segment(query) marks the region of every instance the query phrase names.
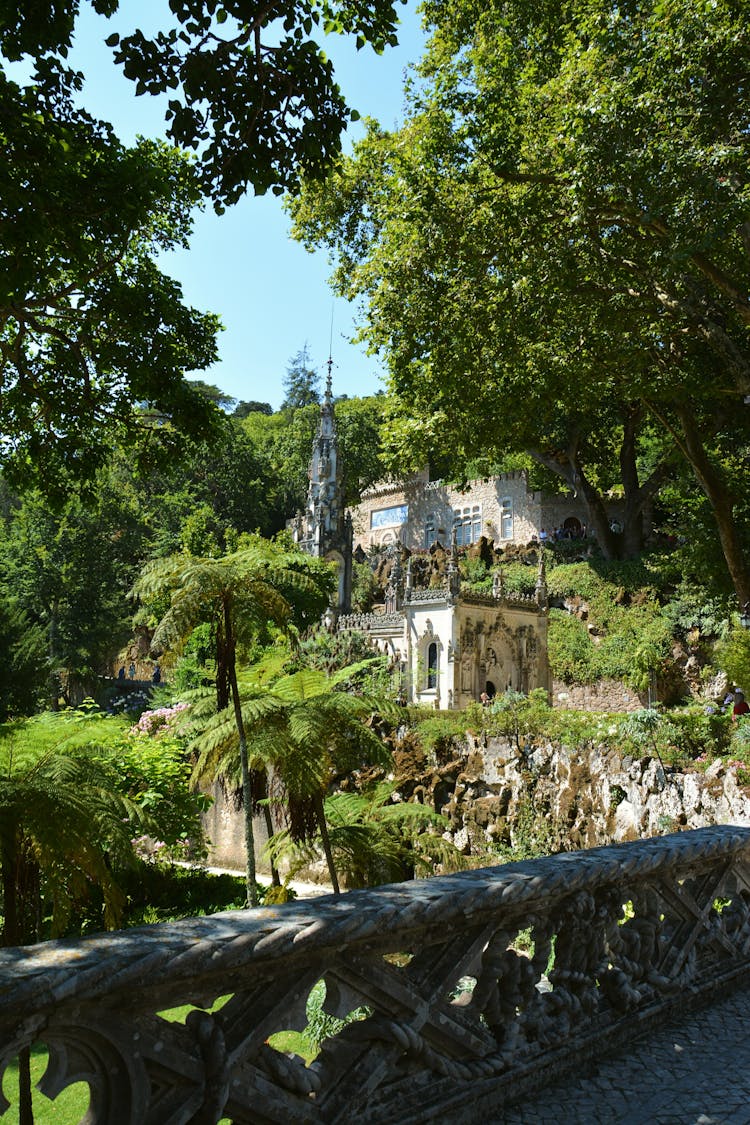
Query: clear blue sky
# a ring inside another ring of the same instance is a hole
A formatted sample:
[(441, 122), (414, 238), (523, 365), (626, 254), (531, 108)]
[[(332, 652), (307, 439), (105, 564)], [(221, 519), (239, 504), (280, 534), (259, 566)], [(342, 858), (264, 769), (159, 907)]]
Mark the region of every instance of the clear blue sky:
[[(333, 308), (334, 392), (365, 396), (383, 387), (378, 360), (347, 341), (354, 331), (352, 306), (333, 298), (327, 283), (330, 269), (325, 251), (309, 254), (289, 237), (289, 223), (279, 199), (270, 197), (247, 197), (220, 217), (209, 207), (197, 216), (189, 250), (164, 256), (160, 266), (182, 283), (186, 301), (197, 308), (218, 313), (225, 328), (219, 337), (220, 363), (199, 375), (238, 399), (266, 401), (277, 409), (284, 395), (282, 383), (289, 359), (307, 342), (313, 365), (322, 372), (328, 353)], [(82, 102), (91, 113), (111, 121), (122, 141), (131, 142), (137, 134), (163, 137), (165, 128), (159, 98), (135, 97), (133, 84), (121, 76), (102, 40), (116, 30), (123, 34), (138, 26), (145, 32), (169, 25), (170, 16), (165, 0), (124, 0), (120, 14), (108, 21), (83, 4), (71, 62), (87, 75)], [(390, 127), (401, 119), (403, 106), (403, 75), (406, 65), (419, 59), (424, 42), (414, 0), (401, 9), (400, 46), (378, 57), (367, 46), (357, 53), (354, 43), (336, 35), (325, 38), (324, 48), (333, 61), (337, 79), (350, 106)], [(348, 138), (356, 138), (362, 126), (353, 125)]]

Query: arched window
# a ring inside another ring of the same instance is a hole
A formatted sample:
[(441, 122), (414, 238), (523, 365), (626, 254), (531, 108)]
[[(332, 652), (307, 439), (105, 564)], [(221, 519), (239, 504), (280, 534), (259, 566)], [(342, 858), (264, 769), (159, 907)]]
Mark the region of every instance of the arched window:
[(429, 644), (427, 651), (427, 690), (434, 689), (437, 687), (438, 668), (438, 643), (434, 641)]

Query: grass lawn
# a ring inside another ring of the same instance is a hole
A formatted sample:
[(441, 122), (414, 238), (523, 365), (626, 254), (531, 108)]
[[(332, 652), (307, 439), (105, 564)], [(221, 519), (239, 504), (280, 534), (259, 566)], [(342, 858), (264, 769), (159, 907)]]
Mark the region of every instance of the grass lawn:
[[(31, 1062), (32, 1099), (35, 1125), (47, 1125), (52, 1122), (58, 1125), (76, 1125), (86, 1114), (89, 1104), (89, 1089), (86, 1083), (80, 1082), (68, 1087), (53, 1101), (44, 1096), (34, 1086), (43, 1075), (47, 1065), (48, 1053), (45, 1047), (39, 1045), (32, 1049)], [(13, 1060), (6, 1070), (3, 1082), (3, 1091), (6, 1097), (11, 1103), (11, 1107), (2, 1118), (3, 1125), (17, 1125), (19, 1119), (18, 1112), (18, 1073), (17, 1060)]]

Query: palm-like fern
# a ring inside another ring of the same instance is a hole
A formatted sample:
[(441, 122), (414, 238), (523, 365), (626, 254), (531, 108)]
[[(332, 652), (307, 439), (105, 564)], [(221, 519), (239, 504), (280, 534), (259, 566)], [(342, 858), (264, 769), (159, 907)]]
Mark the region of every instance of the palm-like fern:
[[(4, 945), (22, 944), (38, 938), (37, 913), (40, 878), (52, 902), (52, 935), (62, 933), (69, 919), (73, 903), (86, 896), (91, 881), (102, 887), (106, 924), (112, 928), (118, 923), (124, 901), (111, 871), (120, 864), (132, 861), (132, 836), (150, 826), (140, 806), (121, 794), (117, 777), (102, 756), (105, 752), (100, 746), (40, 749), (26, 739), (10, 735), (0, 743), (0, 850), (5, 918), (3, 935)], [(25, 887), (35, 892), (25, 896)]]
[[(20, 726), (17, 733), (6, 730), (0, 744), (0, 860), (4, 914), (3, 944), (11, 947), (39, 939), (42, 887), (52, 901), (52, 934), (60, 934), (69, 919), (73, 903), (86, 897), (92, 881), (102, 889), (107, 927), (114, 927), (118, 923), (125, 901), (110, 868), (133, 858), (132, 839), (135, 824), (148, 831), (149, 824), (139, 807), (118, 792), (118, 777), (102, 758), (102, 747), (38, 745)], [(19, 1111), (22, 1124), (33, 1122), (28, 1047), (19, 1054)]]
[[(446, 872), (465, 868), (467, 861), (455, 846), (440, 834), (448, 825), (446, 818), (416, 802), (392, 802), (395, 783), (381, 782), (365, 793), (335, 793), (325, 800), (325, 812), (331, 850), (338, 869), (343, 872), (350, 887), (360, 887), (407, 878), (415, 874), (429, 874), (438, 863)], [(275, 834), (269, 846), (276, 862), (286, 861), (294, 872), (306, 866), (314, 859), (321, 841), (315, 835), (305, 840), (295, 840), (288, 829)]]
[[(208, 621), (214, 634), (216, 661), (216, 707), (220, 715), (232, 705), (245, 814), (247, 905), (257, 905), (256, 868), (252, 821), (254, 807), (262, 791), (266, 773), (257, 770), (249, 761), (242, 702), (237, 680), (237, 648), (265, 630), (269, 623), (286, 630), (297, 615), (321, 614), (333, 583), (332, 573), (313, 560), (256, 537), (249, 537), (242, 549), (220, 559), (175, 555), (148, 563), (133, 590), (143, 600), (169, 599), (169, 606), (157, 626), (151, 647), (178, 653), (198, 625)], [(220, 727), (226, 723), (226, 714), (219, 721)]]
[[(291, 839), (297, 843), (320, 836), (334, 890), (339, 889), (336, 869), (328, 835), (323, 799), (335, 778), (365, 765), (391, 766), (391, 755), (379, 736), (365, 721), (374, 713), (395, 710), (394, 705), (380, 697), (343, 690), (370, 662), (363, 662), (332, 675), (317, 669), (307, 669), (278, 678), (269, 686), (252, 677), (240, 690), (240, 710), (249, 760), (253, 769), (266, 772), (271, 778), (272, 799), (284, 810)], [(194, 744), (198, 754), (194, 778), (237, 777), (240, 746), (236, 732), (221, 714), (209, 719)]]

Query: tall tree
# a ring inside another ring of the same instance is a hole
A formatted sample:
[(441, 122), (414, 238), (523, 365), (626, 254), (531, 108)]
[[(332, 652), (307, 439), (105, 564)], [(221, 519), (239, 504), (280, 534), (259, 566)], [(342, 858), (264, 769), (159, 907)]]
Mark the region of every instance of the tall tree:
[(33, 623), (19, 606), (17, 601), (0, 585), (0, 652), (4, 653), (0, 666), (0, 721), (4, 721), (7, 717), (32, 714), (43, 695), (47, 685), (48, 667), (46, 637), (42, 627)]
[[(349, 296), (367, 295), (367, 339), (387, 352), (393, 387), (402, 406), (402, 448), (413, 440), (467, 447), (494, 427), (496, 445), (525, 446), (558, 461), (605, 431), (626, 445), (647, 417), (663, 428), (667, 461), (677, 449), (710, 501), (729, 572), (741, 602), (750, 599), (750, 573), (734, 496), (715, 443), (725, 434), (725, 454), (747, 445), (750, 426), (745, 398), (750, 387), (750, 356), (747, 349), (750, 178), (747, 146), (750, 93), (742, 78), (748, 53), (748, 31), (740, 3), (722, 0), (706, 9), (690, 0), (636, 0), (624, 6), (600, 0), (533, 3), (529, 0), (436, 0), (424, 9), (435, 33), (412, 95), (410, 119), (399, 133), (390, 135), (373, 126), (352, 160), (342, 162), (334, 189), (311, 189), (296, 211), (300, 230), (309, 240), (326, 240), (341, 254), (336, 285)], [(660, 480), (632, 480), (632, 458), (628, 457), (636, 506)], [(560, 424), (567, 421), (568, 439), (560, 443)], [(535, 418), (536, 441), (527, 444)]]
[(320, 402), (320, 376), (311, 365), (311, 361), (307, 343), (289, 361), (283, 383), (285, 391), (285, 398), (280, 408), (294, 410)]
[[(154, 255), (185, 242), (190, 226), (190, 211), (199, 198), (194, 172), (184, 157), (162, 145), (141, 140), (133, 149), (122, 146), (108, 129), (66, 103), (58, 117), (51, 113), (37, 87), (23, 89), (0, 75), (0, 129), (5, 157), (0, 168), (0, 454), (8, 479), (28, 485), (37, 482), (56, 495), (66, 493), (70, 476), (91, 478), (117, 440), (145, 453), (153, 446), (173, 446), (179, 432), (195, 433), (219, 425), (214, 406), (182, 378), (186, 370), (204, 368), (214, 361), (217, 319), (185, 306), (179, 285), (158, 270)], [(162, 425), (170, 417), (177, 429)]]
[[(332, 65), (311, 36), (312, 30), (350, 34), (379, 51), (395, 41), (396, 13), (391, 0), (339, 4), (309, 0), (267, 5), (254, 0), (174, 0), (169, 24), (150, 40), (139, 30), (107, 40), (137, 94), (170, 92), (167, 115), (172, 141), (199, 151), (195, 163), (166, 146), (144, 141), (125, 149), (109, 126), (78, 109), (84, 77), (66, 65), (81, 2), (22, 5), (0, 0), (0, 135), (4, 158), (0, 171), (0, 458), (17, 484), (39, 483), (49, 492), (59, 492), (68, 476), (91, 478), (114, 440), (129, 438), (135, 448), (176, 442), (179, 432), (208, 434), (220, 421), (211, 401), (184, 381), (184, 372), (205, 369), (215, 360), (217, 320), (184, 305), (179, 285), (156, 269), (155, 255), (185, 241), (191, 207), (207, 193), (220, 211), (252, 186), (257, 193), (295, 189), (300, 172), (320, 176), (339, 150), (341, 133), (352, 117), (335, 82)], [(119, 0), (90, 0), (95, 13), (111, 18), (120, 8)], [(11, 80), (8, 64), (21, 61), (32, 68), (27, 84)], [(166, 415), (175, 428), (161, 425)]]
[(240, 419), (246, 418), (249, 414), (258, 413), (265, 415), (271, 415), (273, 411), (271, 404), (254, 400), (239, 400), (237, 403), (233, 412), (233, 417)]
[(32, 625), (44, 630), (49, 670), (60, 674), (66, 701), (76, 704), (86, 695), (95, 693), (100, 676), (109, 674), (118, 650), (131, 633), (131, 611), (126, 595), (147, 549), (149, 531), (136, 494), (127, 487), (119, 487), (111, 480), (100, 478), (98, 491), (89, 493), (85, 500), (75, 495), (59, 512), (51, 511), (44, 497), (30, 494), (10, 515), (0, 538), (0, 561), (8, 591)]

